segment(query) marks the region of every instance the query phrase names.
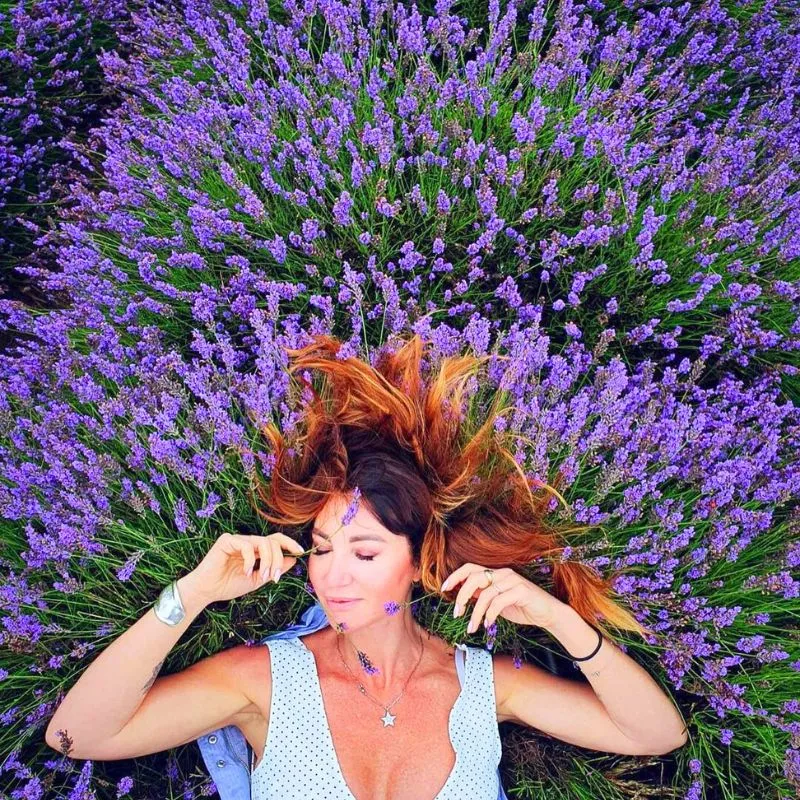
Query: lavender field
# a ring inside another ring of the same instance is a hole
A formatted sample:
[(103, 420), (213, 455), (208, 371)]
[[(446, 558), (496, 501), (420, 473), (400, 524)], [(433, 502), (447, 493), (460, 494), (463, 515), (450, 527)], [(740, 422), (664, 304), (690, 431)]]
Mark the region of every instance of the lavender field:
[[(0, 300), (0, 654), (0, 800), (217, 797), (195, 743), (129, 761), (83, 761), (48, 748), (43, 734), (56, 706), (92, 660), (144, 613), (164, 585), (193, 569), (221, 532), (271, 533), (253, 507), (252, 480), (268, 480), (273, 462), (262, 428), (271, 422), (289, 431), (300, 411), (288, 378), (286, 351), (327, 333), (344, 342), (341, 354), (369, 360), (414, 334), (431, 343), (434, 361), (464, 353), (489, 357), (486, 375), (469, 383), (467, 418), (477, 427), (499, 395), (505, 412), (497, 423), (527, 477), (559, 487), (547, 507), (551, 522), (575, 528), (568, 557), (615, 577), (615, 591), (652, 636), (621, 632), (619, 642), (674, 699), (688, 725), (688, 744), (665, 756), (622, 756), (574, 747), (534, 729), (501, 723), (503, 784), (509, 798), (789, 800), (800, 795), (800, 410), (800, 5), (796, 2), (620, 2), (296, 0), (20, 0), (0, 6), (0, 252), (5, 299)], [(314, 600), (303, 558), (279, 583), (205, 611), (171, 652), (161, 674), (175, 672), (234, 643), (252, 643), (294, 621)], [(498, 620), (496, 629), (468, 634), (437, 586), (427, 585), (417, 606), (421, 623), (449, 641), (479, 645), (566, 673), (570, 661), (547, 633)], [(547, 563), (530, 565), (530, 573), (547, 589), (553, 572)]]

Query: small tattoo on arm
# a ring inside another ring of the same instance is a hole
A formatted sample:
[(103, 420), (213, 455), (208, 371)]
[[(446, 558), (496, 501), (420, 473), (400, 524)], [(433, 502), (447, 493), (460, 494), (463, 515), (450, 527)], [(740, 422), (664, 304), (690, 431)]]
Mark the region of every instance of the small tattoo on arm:
[(162, 659), (162, 661), (158, 663), (154, 669), (152, 674), (150, 678), (143, 688), (142, 692), (146, 693), (151, 687), (157, 678), (163, 664), (166, 659)]
[(60, 729), (56, 732), (59, 738), (59, 751), (67, 757), (73, 748), (73, 740), (68, 735), (67, 730)]
[[(595, 670), (587, 673), (588, 675), (595, 676), (595, 677), (600, 674), (602, 670)], [(598, 694), (599, 696), (599, 692), (595, 692)]]

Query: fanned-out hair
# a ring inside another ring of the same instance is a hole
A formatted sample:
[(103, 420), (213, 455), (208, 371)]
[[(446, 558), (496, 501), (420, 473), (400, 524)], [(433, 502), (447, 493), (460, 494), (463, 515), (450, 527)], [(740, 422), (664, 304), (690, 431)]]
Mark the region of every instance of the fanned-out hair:
[[(493, 356), (463, 356), (443, 358), (437, 373), (425, 384), (420, 373), (424, 344), (417, 334), (394, 352), (384, 349), (373, 366), (355, 357), (336, 358), (342, 342), (328, 335), (316, 335), (311, 343), (299, 349), (287, 349), (290, 376), (298, 376), (302, 390), (302, 406), (287, 437), (272, 422), (260, 429), (271, 445), (269, 482), (255, 481), (255, 491), (266, 509), (255, 507), (259, 516), (283, 528), (300, 527), (300, 543), (309, 550), (312, 524), (332, 495), (346, 498), (358, 486), (364, 506), (391, 532), (409, 538), (414, 566), (421, 567), (422, 590), (454, 597), (457, 590), (440, 593), (441, 580), (466, 562), (488, 567), (520, 569), (546, 559), (552, 566), (553, 596), (574, 608), (580, 616), (610, 636), (608, 625), (642, 634), (651, 632), (613, 598), (613, 576), (603, 579), (590, 565), (562, 559), (564, 533), (584, 530), (587, 526), (558, 530), (546, 522), (550, 492), (567, 505), (555, 487), (527, 478), (503, 441), (515, 435), (494, 429), (502, 392), (496, 392), (488, 418), (478, 427), (463, 410), (464, 392), (477, 367)], [(316, 369), (325, 377), (318, 392), (307, 378)]]

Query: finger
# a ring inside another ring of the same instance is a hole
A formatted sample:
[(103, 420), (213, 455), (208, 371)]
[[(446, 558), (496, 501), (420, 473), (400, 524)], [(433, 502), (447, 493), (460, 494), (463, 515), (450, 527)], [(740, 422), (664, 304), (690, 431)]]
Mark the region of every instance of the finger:
[(495, 597), (500, 596), (497, 591), (490, 586), (481, 589), (472, 612), (467, 628), (468, 633), (474, 632), (479, 626), (484, 614)]
[(476, 565), (468, 564), (463, 564), (444, 579), (442, 591), (451, 591), (469, 574), (470, 568), (474, 568)]
[(243, 537), (242, 542), (243, 566), (243, 571), (248, 577), (252, 575), (252, 573), (256, 558), (256, 548), (251, 537)]
[(525, 593), (525, 586), (521, 583), (509, 589), (505, 590), (490, 601), (484, 617), (484, 627), (487, 628), (495, 622), (505, 608), (519, 601)]
[(511, 579), (516, 573), (507, 568), (491, 569), (493, 573), (493, 578), (492, 583), (487, 584), (487, 578), (485, 572), (486, 568), (472, 564), (473, 570), (467, 577), (462, 587), (464, 601), (461, 604), (462, 611), (471, 599), (478, 599), (482, 591), (499, 582), (506, 586), (513, 585)]
[(281, 542), (287, 543), (282, 547), (295, 555), (300, 556), (306, 552), (300, 544), (289, 536), (281, 534), (280, 538)]
[(454, 610), (454, 616), (459, 617), (463, 614), (469, 601), (480, 587), (481, 579), (486, 580), (482, 568), (473, 566), (473, 571), (466, 575), (456, 596), (456, 607)]
[[(229, 556), (234, 557), (240, 557), (242, 560), (242, 567), (244, 570), (245, 558), (245, 552), (243, 546), (243, 536), (226, 532), (219, 537), (221, 549)], [(235, 570), (235, 561), (231, 558), (226, 565)]]
[(271, 541), (273, 559), (272, 562), (272, 571), (271, 578), (274, 582), (278, 582), (283, 571), (283, 563), (284, 557), (280, 542), (278, 541)]
[(221, 534), (216, 540), (223, 551), (229, 554), (232, 554), (240, 551), (236, 535), (226, 531)]
[[(278, 572), (273, 572), (273, 580), (277, 582), (286, 569), (287, 570), (295, 563), (298, 556), (304, 553), (302, 546), (294, 540), (285, 535), (280, 535), (274, 538), (277, 549), (277, 559), (274, 563), (273, 569)], [(284, 550), (292, 551), (292, 555), (284, 555)], [(285, 567), (285, 560), (289, 562)]]
[(260, 559), (259, 572), (259, 581), (262, 583), (269, 579), (269, 571), (271, 560), (271, 549), (268, 541), (266, 537), (259, 537), (258, 547)]

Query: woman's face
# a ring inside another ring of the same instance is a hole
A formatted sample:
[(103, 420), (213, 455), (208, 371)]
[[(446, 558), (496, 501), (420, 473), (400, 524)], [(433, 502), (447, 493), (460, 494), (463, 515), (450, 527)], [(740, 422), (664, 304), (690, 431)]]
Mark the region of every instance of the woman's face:
[[(409, 539), (391, 533), (361, 504), (355, 516), (347, 526), (340, 526), (352, 496), (333, 496), (317, 517), (312, 534), (312, 544), (319, 549), (310, 555), (308, 569), (310, 582), (331, 623), (346, 622), (348, 628), (352, 629), (387, 615), (383, 605), (390, 600), (399, 604), (408, 601), (410, 583), (420, 578), (420, 569), (413, 566)], [(332, 598), (356, 598), (356, 602), (340, 606), (332, 602)]]

